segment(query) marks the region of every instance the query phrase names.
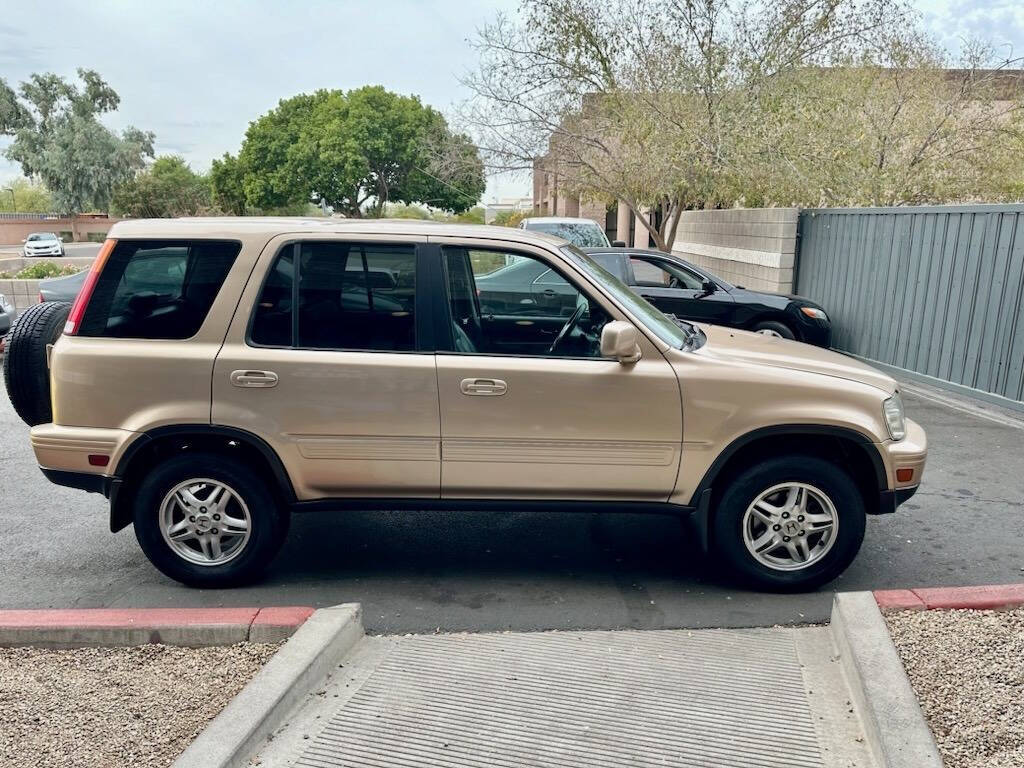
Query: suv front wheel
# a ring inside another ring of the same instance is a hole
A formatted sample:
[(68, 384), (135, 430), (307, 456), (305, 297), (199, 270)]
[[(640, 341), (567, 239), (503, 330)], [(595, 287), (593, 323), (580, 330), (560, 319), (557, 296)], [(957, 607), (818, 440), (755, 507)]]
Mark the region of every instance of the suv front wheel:
[(287, 530), (287, 515), (281, 511), (264, 483), (242, 463), (215, 454), (186, 453), (165, 461), (143, 480), (136, 495), (134, 510), (134, 526), (137, 539), (148, 558), (165, 575), (190, 586), (207, 587), (235, 586), (252, 580), (263, 570), (280, 548)]
[(815, 457), (792, 455), (762, 461), (736, 476), (723, 494), (715, 512), (712, 531), (715, 550), (744, 580), (756, 587), (778, 591), (812, 590), (834, 579), (849, 566), (861, 546), (865, 529), (865, 506), (861, 493), (847, 472), (833, 464)]

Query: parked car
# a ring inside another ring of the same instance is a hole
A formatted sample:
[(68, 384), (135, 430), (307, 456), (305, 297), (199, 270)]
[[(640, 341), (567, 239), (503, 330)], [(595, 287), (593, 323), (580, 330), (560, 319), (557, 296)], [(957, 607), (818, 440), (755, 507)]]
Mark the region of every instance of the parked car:
[(592, 258), (625, 283), (634, 291), (663, 311), (681, 318), (749, 330), (765, 335), (792, 339), (824, 347), (829, 347), (831, 334), (830, 320), (824, 308), (805, 297), (752, 290), (734, 285), (674, 255), (655, 250), (643, 249), (591, 248), (585, 249)]
[(70, 275), (43, 279), (39, 281), (39, 297), (41, 302), (54, 301), (73, 302), (89, 274), (89, 270), (84, 270)]
[(611, 245), (602, 227), (594, 220), (582, 218), (558, 217), (533, 217), (523, 219), (518, 227), (530, 231), (541, 232), (562, 238), (579, 247), (607, 247)]
[(22, 255), (26, 258), (45, 256), (54, 256), (61, 257), (65, 256), (65, 250), (62, 238), (51, 232), (38, 232), (29, 234), (23, 241)]
[[(839, 353), (741, 331), (672, 321), (573, 245), (520, 229), (386, 220), (301, 221), (271, 218), (127, 220), (115, 224), (73, 305), (49, 301), (27, 309), (10, 334), (4, 375), (13, 407), (29, 424), (35, 458), (50, 481), (108, 496), (112, 532), (131, 525), (144, 552), (160, 571), (186, 584), (221, 587), (251, 580), (268, 564), (283, 542), (291, 515), (310, 510), (382, 509), (564, 510), (665, 512), (687, 520), (700, 546), (751, 584), (777, 590), (809, 589), (833, 579), (853, 561), (865, 533), (866, 515), (891, 512), (918, 489), (926, 457), (925, 432), (905, 415), (897, 385), (889, 376)], [(567, 304), (506, 303), (485, 308), (481, 272), (526, 261), (557, 274), (576, 294)]]

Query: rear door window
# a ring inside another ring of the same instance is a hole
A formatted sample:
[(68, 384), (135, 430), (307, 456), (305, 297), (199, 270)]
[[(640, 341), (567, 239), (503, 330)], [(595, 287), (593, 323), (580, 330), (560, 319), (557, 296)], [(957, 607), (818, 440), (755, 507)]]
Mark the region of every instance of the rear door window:
[(296, 246), (289, 245), (282, 250), (267, 276), (254, 312), (250, 337), (253, 344), (265, 346), (293, 346), (306, 349), (385, 351), (412, 351), (416, 349), (415, 313), (416, 254), (414, 245), (317, 241), (301, 243), (298, 248), (298, 265), (295, 269)]
[(119, 241), (104, 266), (85, 312), (78, 335), (116, 338), (185, 339), (195, 335), (205, 319), (241, 247), (237, 241), (194, 240), (190, 241)]

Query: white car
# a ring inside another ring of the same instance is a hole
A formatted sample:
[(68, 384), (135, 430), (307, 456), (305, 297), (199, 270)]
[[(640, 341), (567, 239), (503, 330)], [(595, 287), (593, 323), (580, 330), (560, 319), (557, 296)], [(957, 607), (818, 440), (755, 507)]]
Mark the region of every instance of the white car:
[(55, 256), (60, 257), (65, 256), (64, 241), (53, 232), (39, 232), (30, 234), (23, 242), (23, 257)]
[[(594, 220), (582, 218), (558, 217), (533, 217), (522, 220), (518, 227), (526, 230), (541, 232), (560, 237), (581, 248), (590, 247), (608, 247), (612, 245), (609, 241), (602, 227)], [(622, 245), (617, 240), (615, 245)]]

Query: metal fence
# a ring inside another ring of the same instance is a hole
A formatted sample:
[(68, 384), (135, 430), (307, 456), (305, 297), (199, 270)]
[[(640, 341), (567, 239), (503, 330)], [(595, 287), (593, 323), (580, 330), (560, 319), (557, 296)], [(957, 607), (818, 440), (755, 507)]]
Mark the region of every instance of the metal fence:
[(1014, 401), (1024, 404), (1024, 205), (971, 205), (891, 208), (811, 209), (800, 212), (796, 291), (823, 303), (832, 318), (835, 348), (896, 368)]

